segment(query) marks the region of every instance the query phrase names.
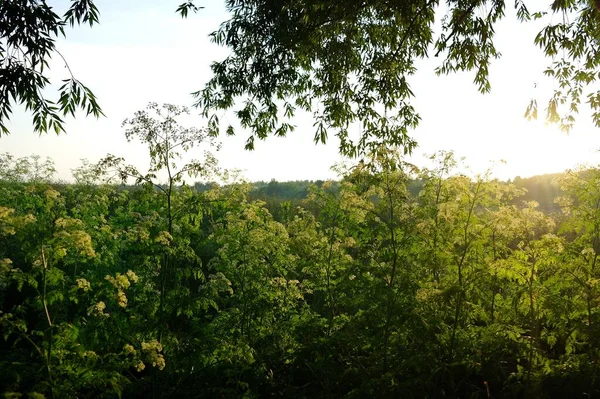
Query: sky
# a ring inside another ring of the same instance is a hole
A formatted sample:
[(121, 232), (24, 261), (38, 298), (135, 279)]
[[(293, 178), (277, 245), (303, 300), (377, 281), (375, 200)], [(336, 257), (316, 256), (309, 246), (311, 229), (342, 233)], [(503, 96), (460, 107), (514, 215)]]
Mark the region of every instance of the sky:
[[(121, 122), (151, 101), (189, 106), (194, 102), (190, 92), (199, 90), (210, 78), (210, 64), (227, 56), (227, 50), (210, 42), (208, 35), (229, 17), (222, 1), (203, 1), (204, 9), (184, 20), (174, 12), (181, 0), (106, 0), (97, 3), (100, 10), (100, 25), (92, 27), (77, 27), (67, 32), (67, 39), (58, 41), (57, 48), (67, 60), (74, 75), (95, 93), (107, 117), (98, 119), (81, 114), (67, 120), (66, 134), (33, 134), (31, 115), (16, 107), (9, 124), (11, 135), (0, 137), (0, 152), (8, 152), (17, 157), (35, 154), (54, 159), (59, 179), (69, 180), (73, 169), (81, 164), (81, 158), (96, 162), (108, 153), (124, 157), (142, 170), (149, 160), (143, 145), (126, 142)], [(438, 77), (433, 71), (441, 60), (433, 57), (419, 62), (417, 74), (409, 79), (415, 96), (413, 103), (422, 118), (420, 125), (411, 133), (419, 145), (409, 160), (419, 166), (426, 165), (425, 155), (441, 150), (452, 150), (460, 157), (464, 157), (474, 173), (481, 173), (494, 164), (494, 176), (503, 179), (559, 172), (582, 163), (599, 164), (600, 132), (593, 125), (588, 114), (582, 111), (572, 132), (567, 135), (541, 121), (527, 121), (522, 117), (531, 98), (537, 98), (540, 105), (556, 87), (542, 75), (549, 62), (532, 43), (540, 26), (517, 23), (512, 17), (509, 3), (507, 10), (508, 17), (498, 25), (496, 44), (503, 57), (493, 62), (490, 71), (492, 90), (490, 94), (481, 95), (473, 83), (473, 73), (467, 72)], [(330, 167), (343, 160), (338, 154), (338, 144), (333, 138), (325, 145), (314, 145), (313, 120), (303, 115), (292, 121), (298, 127), (285, 138), (271, 137), (265, 141), (257, 141), (254, 152), (243, 149), (247, 135), (240, 131), (236, 137), (221, 137), (222, 149), (216, 154), (221, 166), (228, 169), (240, 169), (247, 180), (317, 180), (337, 177)], [(51, 80), (58, 83), (69, 76), (61, 57), (54, 57), (50, 72)], [(68, 8), (68, 0), (48, 0), (59, 14)], [(194, 117), (185, 121), (198, 127), (207, 125), (193, 108)], [(235, 118), (226, 113), (221, 119)]]

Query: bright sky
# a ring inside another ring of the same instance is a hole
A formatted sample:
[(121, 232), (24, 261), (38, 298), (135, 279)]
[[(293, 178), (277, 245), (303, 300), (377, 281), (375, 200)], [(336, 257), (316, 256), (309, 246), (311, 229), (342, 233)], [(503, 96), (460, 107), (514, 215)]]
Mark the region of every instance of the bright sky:
[[(8, 152), (18, 157), (37, 154), (54, 158), (61, 179), (70, 179), (70, 170), (80, 165), (82, 157), (94, 162), (109, 153), (124, 157), (141, 168), (147, 163), (144, 147), (126, 142), (121, 122), (151, 101), (191, 106), (191, 92), (200, 89), (210, 77), (210, 62), (226, 57), (226, 50), (210, 43), (207, 35), (228, 18), (222, 1), (202, 1), (206, 8), (184, 20), (173, 12), (181, 0), (108, 0), (98, 2), (101, 14), (99, 26), (77, 28), (68, 32), (67, 40), (58, 42), (58, 48), (68, 61), (76, 77), (94, 91), (107, 117), (98, 120), (81, 114), (74, 120), (68, 119), (66, 135), (47, 134), (40, 137), (32, 132), (31, 117), (22, 111), (16, 110), (9, 125), (12, 135), (0, 137), (0, 152)], [(532, 43), (538, 27), (514, 22), (510, 16), (497, 29), (497, 46), (504, 56), (491, 66), (492, 93), (480, 95), (472, 83), (473, 73), (436, 77), (433, 71), (440, 61), (434, 58), (419, 63), (419, 73), (410, 80), (415, 96), (414, 103), (422, 118), (420, 126), (412, 133), (419, 145), (411, 161), (423, 165), (423, 154), (430, 154), (438, 150), (454, 150), (458, 156), (465, 156), (474, 171), (483, 171), (494, 161), (502, 159), (507, 163), (495, 167), (495, 175), (501, 179), (562, 171), (583, 162), (597, 164), (600, 135), (585, 112), (580, 115), (575, 128), (568, 136), (542, 122), (528, 122), (522, 116), (532, 95), (541, 104), (553, 90), (553, 82), (543, 79), (542, 72), (549, 63)], [(336, 176), (328, 169), (340, 159), (336, 140), (331, 140), (326, 146), (313, 144), (313, 121), (305, 117), (294, 120), (297, 130), (285, 138), (273, 137), (256, 143), (256, 151), (250, 152), (242, 149), (247, 135), (241, 132), (235, 138), (222, 138), (223, 148), (217, 155), (222, 167), (241, 169), (248, 180), (269, 180), (322, 179)], [(52, 64), (52, 82), (59, 82), (69, 76), (58, 56)], [(65, 10), (69, 2), (65, 0), (49, 0), (59, 13)], [(194, 122), (198, 128), (206, 124), (199, 116)]]

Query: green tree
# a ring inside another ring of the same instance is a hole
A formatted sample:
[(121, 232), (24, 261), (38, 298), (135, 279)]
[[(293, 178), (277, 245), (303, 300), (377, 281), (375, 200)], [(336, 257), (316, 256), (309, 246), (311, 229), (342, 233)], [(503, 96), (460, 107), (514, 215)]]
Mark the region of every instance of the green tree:
[[(14, 370), (7, 373), (2, 384), (5, 390), (20, 392), (39, 392), (52, 397), (70, 397), (92, 386), (113, 382), (110, 392), (118, 394), (122, 389), (126, 380), (120, 373), (119, 361), (102, 364), (100, 360), (110, 349), (97, 347), (80, 339), (80, 329), (87, 310), (86, 297), (79, 294), (89, 291), (90, 285), (85, 275), (97, 256), (83, 222), (68, 215), (64, 197), (46, 183), (35, 182), (27, 185), (15, 199), (18, 206), (14, 209), (1, 207), (3, 232), (2, 269), (5, 292), (1, 299), (3, 312), (0, 316), (0, 323), (7, 346), (13, 348), (7, 356), (2, 356), (5, 370)], [(17, 367), (9, 366), (6, 362), (11, 362)], [(39, 376), (39, 369), (45, 371)]]
[[(224, 288), (223, 274), (212, 276), (203, 269), (202, 259), (196, 249), (201, 248), (186, 235), (190, 222), (188, 212), (201, 212), (202, 202), (185, 183), (186, 178), (203, 178), (212, 179), (218, 170), (216, 160), (210, 150), (218, 146), (213, 138), (203, 129), (182, 126), (177, 119), (189, 114), (188, 108), (166, 104), (161, 106), (151, 102), (146, 110), (136, 112), (133, 118), (124, 121), (125, 135), (129, 141), (138, 140), (147, 146), (150, 161), (146, 172), (141, 172), (134, 166), (127, 164), (123, 158), (110, 155), (98, 162), (96, 172), (106, 179), (118, 178), (123, 182), (133, 179), (136, 185), (140, 187), (131, 203), (135, 208), (135, 218), (130, 213), (134, 209), (124, 209), (123, 218), (125, 222), (123, 238), (131, 257), (138, 261), (137, 268), (145, 271), (142, 276), (155, 281), (155, 285), (145, 293), (156, 289), (159, 296), (158, 305), (148, 298), (147, 317), (156, 319), (154, 326), (147, 331), (147, 337), (153, 337), (164, 349), (165, 355), (177, 354), (182, 348), (181, 343), (187, 335), (186, 328), (192, 328), (192, 320), (214, 306), (212, 294), (218, 295)], [(155, 374), (152, 381), (154, 395), (163, 392), (165, 387), (159, 380), (190, 372), (174, 364), (172, 374), (162, 377)], [(203, 159), (193, 159), (178, 165), (182, 161), (186, 152), (204, 146)], [(161, 176), (167, 180), (160, 183)]]
[[(180, 125), (177, 119), (184, 115), (189, 115), (189, 108), (166, 104), (160, 106), (156, 103), (150, 103), (147, 107), (147, 111), (137, 111), (133, 119), (127, 119), (122, 123), (126, 129), (125, 134), (128, 141), (138, 140), (148, 146), (150, 162), (147, 172), (142, 174), (135, 166), (126, 164), (124, 158), (109, 155), (98, 163), (98, 172), (109, 177), (117, 177), (124, 182), (131, 178), (138, 184), (149, 184), (164, 194), (166, 201), (167, 232), (172, 236), (174, 219), (181, 213), (183, 209), (176, 209), (175, 198), (175, 191), (178, 184), (185, 184), (185, 177), (211, 177), (217, 169), (217, 162), (215, 157), (207, 148), (203, 152), (204, 160), (192, 160), (179, 167), (174, 162), (182, 159), (183, 154), (196, 146), (206, 146), (210, 148), (219, 148), (214, 138), (208, 135), (206, 130), (193, 127), (187, 128)], [(166, 172), (166, 184), (159, 184), (158, 172)], [(109, 175), (112, 171), (115, 175)]]
[[(205, 88), (196, 92), (197, 104), (210, 119), (211, 130), (218, 130), (220, 125), (216, 111), (233, 108), (237, 101), (244, 101), (235, 114), (242, 127), (251, 131), (245, 147), (253, 149), (255, 138), (264, 139), (270, 135), (284, 136), (294, 128), (287, 119), (299, 111), (313, 113), (316, 127), (315, 142), (325, 142), (331, 133), (340, 138), (340, 153), (352, 156), (362, 155), (384, 143), (402, 147), (408, 153), (416, 146), (408, 131), (419, 123), (419, 115), (411, 103), (410, 77), (416, 72), (416, 61), (433, 55), (442, 57), (436, 74), (475, 70), (474, 82), (481, 93), (490, 91), (489, 66), (500, 54), (493, 41), (497, 25), (507, 14), (505, 1), (489, 0), (449, 1), (444, 8), (438, 0), (414, 0), (392, 3), (380, 0), (337, 2), (332, 0), (298, 1), (227, 0), (226, 6), (232, 16), (211, 35), (214, 41), (229, 48), (232, 52), (226, 59), (213, 64), (213, 77)], [(3, 78), (0, 82), (0, 131), (8, 134), (5, 122), (11, 114), (13, 102), (22, 103), (33, 112), (35, 129), (40, 132), (54, 129), (57, 133), (64, 129), (61, 117), (81, 108), (96, 116), (103, 115), (93, 93), (71, 75), (60, 88), (58, 101), (46, 99), (41, 91), (50, 83), (46, 73), (49, 58), (57, 53), (55, 41), (67, 25), (98, 23), (99, 12), (92, 0), (75, 0), (63, 16), (56, 15), (46, 1), (10, 0), (0, 4), (0, 68)], [(516, 0), (513, 15), (521, 22), (541, 20), (545, 23), (533, 42), (552, 63), (544, 73), (557, 81), (558, 85), (545, 107), (545, 119), (569, 131), (582, 102), (591, 108), (593, 121), (600, 127), (600, 92), (595, 89), (600, 63), (598, 55), (599, 23), (597, 3), (591, 0), (531, 2)], [(188, 0), (176, 9), (184, 17), (200, 8)], [(356, 141), (349, 136), (349, 128), (355, 122), (361, 126), (362, 134)], [(526, 117), (538, 118), (538, 103), (533, 99), (526, 111)], [(233, 126), (228, 126), (227, 133), (234, 134)], [(441, 22), (441, 30), (433, 30)]]
[[(411, 104), (410, 78), (416, 71), (416, 61), (433, 55), (441, 57), (436, 74), (446, 74), (466, 70), (475, 72), (474, 82), (481, 93), (490, 91), (489, 66), (500, 54), (494, 43), (494, 35), (499, 21), (505, 17), (507, 5), (505, 1), (488, 0), (448, 1), (443, 8), (438, 0), (416, 0), (393, 2), (379, 0), (338, 2), (330, 0), (310, 1), (275, 1), (246, 0), (225, 2), (232, 16), (212, 35), (212, 40), (228, 48), (232, 54), (212, 66), (214, 75), (206, 87), (196, 93), (197, 103), (211, 122), (210, 127), (218, 131), (220, 123), (214, 111), (233, 108), (241, 127), (251, 131), (245, 147), (253, 149), (255, 140), (272, 135), (281, 136), (294, 129), (287, 119), (299, 111), (313, 113), (315, 122), (315, 142), (325, 142), (332, 132), (340, 139), (340, 153), (350, 156), (362, 155), (384, 143), (411, 151), (416, 144), (408, 132), (420, 121), (417, 111)], [(582, 101), (587, 102), (592, 111), (595, 124), (600, 125), (600, 93), (595, 90), (600, 64), (598, 55), (599, 23), (597, 4), (589, 0), (569, 1), (553, 0), (539, 3), (517, 0), (514, 4), (514, 13), (520, 22), (542, 20), (546, 23), (533, 41), (552, 62), (545, 73), (556, 79), (559, 86), (549, 100), (546, 109), (546, 121), (559, 123), (566, 130), (570, 129)], [(359, 124), (362, 133), (358, 139), (351, 139), (349, 129), (352, 124)], [(531, 101), (525, 116), (537, 118), (537, 101)], [(233, 126), (228, 126), (227, 133), (233, 133)], [(441, 21), (441, 29), (433, 29)]]
[[(14, 104), (24, 104), (26, 109), (33, 113), (34, 130), (39, 133), (53, 131), (57, 134), (64, 130), (64, 117), (70, 114), (75, 117), (75, 112), (80, 109), (96, 117), (104, 115), (93, 92), (76, 78), (67, 61), (56, 47), (56, 40), (60, 37), (66, 38), (66, 29), (75, 25), (87, 24), (91, 27), (99, 22), (100, 13), (93, 0), (72, 0), (69, 9), (60, 17), (46, 0), (7, 0), (0, 3), (0, 135), (10, 133), (6, 124), (12, 113)], [(49, 61), (57, 54), (64, 62), (69, 74), (58, 90), (58, 99), (49, 99), (44, 92), (52, 83), (48, 75)], [(196, 11), (200, 8), (189, 1), (180, 5), (177, 10), (184, 18), (190, 11)]]
[[(66, 61), (56, 48), (56, 39), (61, 35), (65, 37), (65, 27), (89, 23), (90, 27), (99, 22), (99, 12), (92, 0), (74, 0), (64, 16), (58, 16), (46, 1), (10, 0), (0, 3), (0, 134), (9, 134), (6, 123), (10, 117), (13, 103), (24, 104), (27, 110), (32, 112), (35, 132), (55, 131), (57, 134), (64, 130), (63, 117), (69, 114), (74, 115), (76, 110), (80, 108), (97, 117), (104, 115), (92, 91), (75, 78)], [(63, 80), (59, 92), (59, 100), (49, 100), (42, 91), (52, 83), (47, 75), (50, 57), (57, 54), (64, 60), (70, 75), (67, 79)]]
[[(560, 275), (564, 282), (567, 282), (571, 290), (563, 289), (564, 296), (570, 298), (572, 307), (562, 315), (562, 321), (576, 326), (564, 362), (576, 365), (582, 374), (589, 376), (589, 385), (588, 392), (592, 392), (596, 389), (600, 355), (598, 351), (600, 322), (597, 309), (600, 302), (599, 278), (600, 226), (600, 176), (598, 168), (581, 168), (568, 171), (560, 177), (559, 182), (564, 194), (555, 201), (560, 205), (564, 216), (559, 231), (568, 240), (565, 246), (566, 257)], [(579, 345), (587, 347), (585, 351), (576, 350)], [(558, 369), (561, 375), (563, 370)]]

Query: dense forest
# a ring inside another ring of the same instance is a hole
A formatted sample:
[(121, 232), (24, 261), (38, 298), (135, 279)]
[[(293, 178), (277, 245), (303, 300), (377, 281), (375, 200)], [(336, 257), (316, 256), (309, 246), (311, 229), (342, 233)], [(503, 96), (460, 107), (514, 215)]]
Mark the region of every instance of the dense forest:
[[(381, 150), (367, 162), (338, 167), (340, 180), (323, 182), (195, 184), (174, 183), (179, 174), (170, 168), (167, 184), (154, 184), (150, 174), (138, 176), (136, 185), (106, 183), (107, 170), (119, 170), (123, 178), (135, 176), (136, 170), (109, 157), (96, 164), (86, 163), (74, 171), (75, 183), (53, 183), (54, 165), (37, 157), (16, 159), (5, 153), (0, 163), (0, 331), (1, 390), (8, 397), (324, 397), (561, 397), (567, 393), (582, 397), (599, 396), (600, 279), (600, 169), (569, 171), (564, 174), (503, 182), (490, 178), (490, 173), (471, 177), (456, 173), (457, 163), (452, 153), (442, 151), (433, 157), (436, 167), (419, 169), (402, 161), (397, 151)], [(221, 171), (195, 161), (206, 181), (216, 180)], [(165, 169), (165, 153), (150, 144), (155, 153), (154, 171)], [(552, 211), (543, 210), (530, 196), (545, 200), (556, 191)], [(285, 198), (268, 203), (256, 198)]]

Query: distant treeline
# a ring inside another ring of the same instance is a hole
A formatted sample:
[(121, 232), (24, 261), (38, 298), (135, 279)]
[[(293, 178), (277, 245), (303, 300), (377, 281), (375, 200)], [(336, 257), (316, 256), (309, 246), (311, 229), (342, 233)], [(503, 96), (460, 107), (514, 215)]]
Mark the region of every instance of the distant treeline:
[[(324, 180), (275, 181), (274, 179), (268, 182), (264, 181), (250, 182), (249, 200), (260, 200), (266, 202), (268, 209), (277, 217), (283, 202), (292, 207), (305, 206), (304, 201), (307, 197), (311, 186), (323, 187)], [(562, 194), (557, 179), (561, 174), (555, 173), (522, 178), (518, 176), (505, 182), (514, 184), (517, 188), (526, 190), (524, 195), (515, 200), (515, 202), (534, 201), (539, 204), (538, 209), (547, 214), (559, 211), (560, 207), (555, 203), (555, 199)], [(406, 183), (408, 191), (415, 198), (423, 188), (424, 181), (420, 179), (411, 179)], [(193, 186), (200, 193), (210, 190), (216, 183), (198, 183)], [(329, 189), (335, 192), (339, 189), (339, 182), (334, 181)]]

